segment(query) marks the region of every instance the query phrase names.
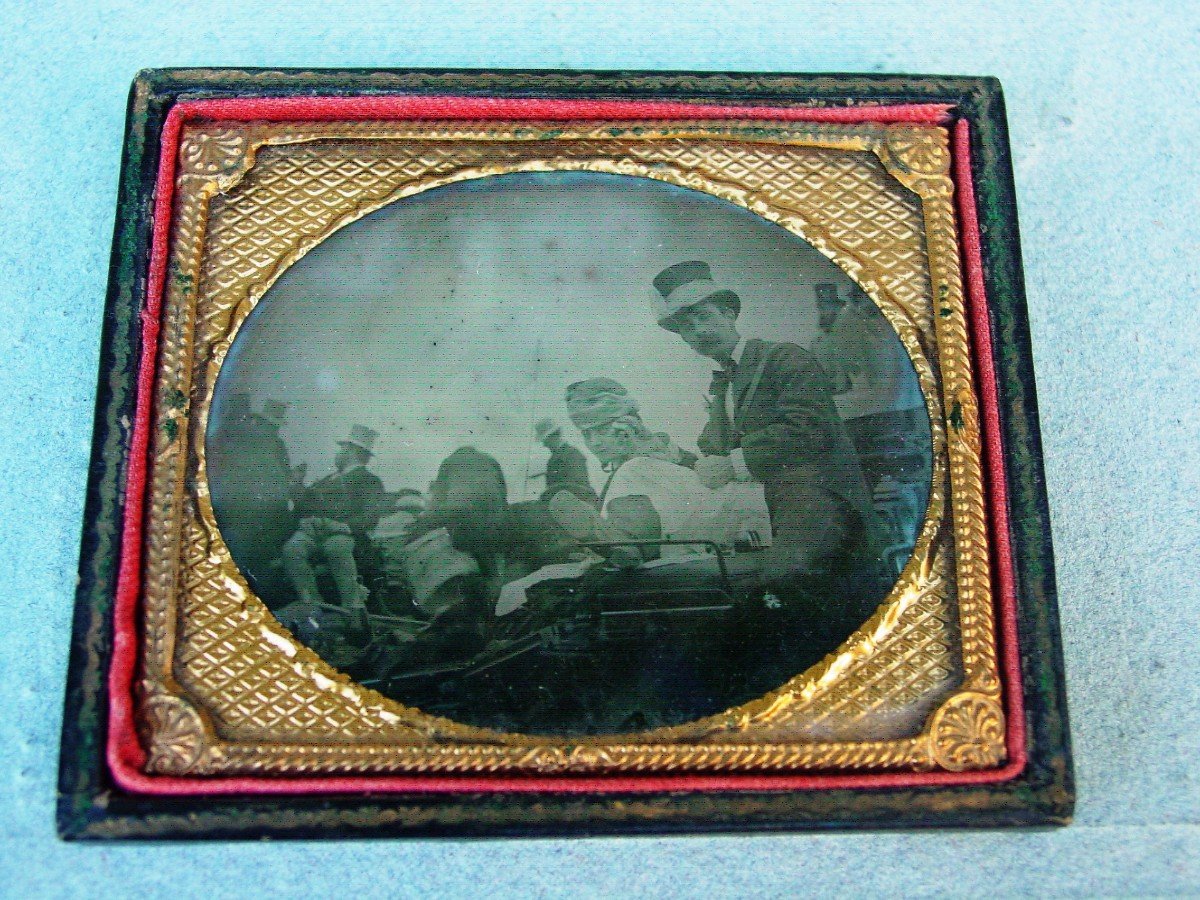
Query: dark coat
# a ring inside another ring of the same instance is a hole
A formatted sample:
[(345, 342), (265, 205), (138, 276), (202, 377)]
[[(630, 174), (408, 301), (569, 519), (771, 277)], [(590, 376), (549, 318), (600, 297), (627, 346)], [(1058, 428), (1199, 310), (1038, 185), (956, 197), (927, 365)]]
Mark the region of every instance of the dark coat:
[(357, 540), (363, 540), (378, 522), (382, 514), (386, 497), (381, 480), (361, 466), (356, 466), (345, 471), (328, 476), (306, 488), (297, 505), (296, 513), (299, 518), (314, 517), (331, 519), (348, 525)]
[(286, 507), (290, 496), (291, 467), (286, 446), (275, 428), (257, 416), (250, 415), (236, 422), (223, 424), (209, 445), (208, 460), (210, 480), (215, 490), (214, 505), (236, 505), (262, 513)]
[(725, 433), (724, 415), (713, 412), (697, 443), (705, 455), (724, 455), (740, 447), (751, 475), (767, 487), (785, 482), (820, 488), (844, 500), (860, 519), (861, 534), (858, 548), (872, 555), (877, 537), (877, 518), (865, 483), (856, 450), (842, 422), (833, 399), (833, 388), (823, 368), (809, 352), (794, 344), (748, 339), (730, 385), (735, 410), (730, 434)]
[(276, 429), (256, 415), (246, 415), (223, 423), (208, 444), (208, 473), (213, 506), (222, 535), (235, 561), (253, 579), (263, 579), (276, 560), (282, 546), (295, 529), (295, 518), (289, 507), (291, 470), (287, 450)]

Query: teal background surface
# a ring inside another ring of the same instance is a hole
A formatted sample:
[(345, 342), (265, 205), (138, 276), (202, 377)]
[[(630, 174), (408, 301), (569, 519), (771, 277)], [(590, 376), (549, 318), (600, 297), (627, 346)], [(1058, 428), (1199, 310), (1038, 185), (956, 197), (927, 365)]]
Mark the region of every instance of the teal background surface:
[[(0, 331), (5, 362), (0, 374), (0, 896), (661, 896), (1182, 895), (1200, 890), (1200, 674), (1197, 657), (1200, 521), (1198, 278), (1200, 9), (1182, 3), (910, 3), (654, 2), (320, 3), (0, 2)], [(128, 84), (139, 67), (180, 65), (533, 67), (944, 73), (999, 76), (1007, 95), (1055, 542), (1079, 796), (1076, 825), (1056, 831), (765, 835), (553, 840), (66, 845), (54, 838), (53, 809), (59, 727), (106, 277)]]

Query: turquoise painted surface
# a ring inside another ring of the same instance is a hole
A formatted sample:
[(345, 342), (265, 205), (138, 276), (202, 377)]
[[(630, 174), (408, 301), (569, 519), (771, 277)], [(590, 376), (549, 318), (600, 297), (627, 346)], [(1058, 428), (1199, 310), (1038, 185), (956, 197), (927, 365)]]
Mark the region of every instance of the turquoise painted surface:
[[(1200, 20), (1196, 7), (1173, 3), (1088, 3), (1053, 9), (1020, 2), (960, 3), (522, 3), (290, 4), (36, 3), (0, 3), (5, 38), (0, 68), (0, 442), (0, 703), (0, 893), (21, 896), (463, 895), (533, 896), (1064, 895), (1194, 894), (1200, 884), (1200, 672), (1197, 665), (1200, 328), (1196, 326)], [(1057, 556), (1080, 801), (1076, 825), (1056, 832), (802, 835), (476, 842), (397, 842), (71, 846), (53, 838), (52, 812), (61, 698), (126, 90), (137, 68), (168, 65), (557, 67), (991, 74), (1002, 78), (1008, 99)]]

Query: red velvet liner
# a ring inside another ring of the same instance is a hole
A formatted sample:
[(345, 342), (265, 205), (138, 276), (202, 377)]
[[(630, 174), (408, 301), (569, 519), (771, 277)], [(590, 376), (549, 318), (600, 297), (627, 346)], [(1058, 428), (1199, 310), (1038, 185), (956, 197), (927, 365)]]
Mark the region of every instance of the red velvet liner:
[(978, 225), (970, 167), (968, 124), (959, 120), (954, 129), (954, 162), (970, 316), (978, 365), (993, 533), (1002, 677), (1006, 685), (1008, 762), (1003, 767), (987, 771), (834, 775), (706, 775), (566, 777), (351, 776), (337, 777), (186, 777), (146, 775), (142, 770), (146, 760), (133, 720), (144, 504), (147, 481), (149, 436), (164, 277), (167, 263), (176, 159), (181, 125), (193, 119), (316, 121), (358, 119), (638, 120), (653, 119), (744, 119), (846, 123), (870, 122), (948, 125), (951, 107), (941, 104), (821, 108), (736, 107), (661, 102), (434, 97), (304, 98), (254, 98), (181, 102), (172, 109), (164, 125), (156, 186), (151, 255), (134, 426), (131, 442), (121, 556), (114, 610), (113, 655), (109, 675), (109, 722), (107, 760), (115, 782), (128, 792), (163, 795), (205, 795), (430, 792), (615, 792), (807, 790), (850, 788), (887, 788), (994, 783), (1015, 778), (1025, 766), (1024, 717), (1017, 639), (1015, 599), (996, 385), (983, 280)]
[(254, 98), (187, 101), (176, 105), (171, 114), (182, 109), (182, 117), (188, 120), (207, 118), (240, 121), (317, 121), (411, 119), (436, 120), (585, 120), (746, 119), (850, 124), (868, 122), (948, 124), (951, 106), (944, 104), (836, 107), (769, 107), (716, 105), (655, 101), (540, 99), (458, 97), (378, 96), (374, 97), (324, 97)]

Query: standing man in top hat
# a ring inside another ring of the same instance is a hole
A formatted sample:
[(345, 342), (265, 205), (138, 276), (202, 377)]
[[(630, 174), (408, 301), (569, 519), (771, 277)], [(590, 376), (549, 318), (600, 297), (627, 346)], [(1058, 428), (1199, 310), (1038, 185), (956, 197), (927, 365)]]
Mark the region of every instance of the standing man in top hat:
[(273, 568), (279, 559), (282, 546), (295, 529), (291, 512), (291, 475), (288, 451), (278, 431), (286, 417), (287, 405), (276, 401), (267, 401), (258, 413), (251, 410), (249, 393), (239, 392), (230, 396), (224, 405), (207, 448), (212, 502), (222, 536), (234, 560), (256, 591), (269, 593), (272, 585)]
[(271, 466), (270, 478), (278, 480), (285, 488), (291, 481), (291, 470), (289, 454), (279, 431), (287, 420), (288, 404), (282, 401), (268, 400), (263, 403), (261, 411), (251, 415), (250, 422), (261, 431), (261, 440), (263, 445), (262, 462)]
[(856, 453), (834, 405), (832, 384), (819, 363), (797, 344), (743, 338), (737, 324), (742, 302), (735, 292), (717, 285), (706, 262), (689, 260), (664, 269), (654, 280), (653, 302), (658, 325), (679, 335), (697, 353), (718, 363), (707, 400), (709, 419), (697, 442), (703, 456), (694, 467), (703, 484), (714, 490), (734, 480), (761, 482), (771, 519), (773, 543), (767, 555), (764, 575), (771, 580), (796, 575), (837, 575), (879, 571), (875, 515)]
[(545, 471), (545, 489), (540, 498), (547, 501), (561, 490), (566, 490), (580, 499), (595, 503), (597, 496), (591, 484), (586, 459), (582, 452), (564, 440), (561, 426), (551, 418), (544, 418), (536, 423), (535, 432), (536, 439), (551, 452)]
[(354, 425), (348, 438), (339, 442), (334, 461), (336, 472), (305, 488), (296, 505), (299, 527), (283, 547), (283, 565), (301, 603), (306, 606), (321, 603), (312, 563), (319, 555), (327, 564), (343, 608), (363, 607), (367, 590), (359, 583), (356, 550), (361, 554), (369, 545), (368, 533), (378, 524), (387, 500), (381, 480), (365, 468), (372, 457), (377, 432), (363, 425)]
[(256, 462), (247, 465), (247, 460), (257, 460), (261, 449), (249, 392), (238, 391), (228, 395), (219, 408), (220, 415), (212, 418), (206, 446), (206, 455), (212, 504), (220, 532), (235, 562), (254, 586), (278, 557), (265, 551), (259, 528), (261, 520), (261, 489)]
[(253, 470), (258, 485), (259, 509), (256, 523), (261, 555), (271, 561), (278, 559), (283, 545), (295, 529), (295, 518), (292, 513), (293, 481), (289, 453), (279, 432), (287, 417), (288, 403), (267, 399), (259, 413), (251, 415), (249, 425), (253, 438), (253, 450), (240, 464)]

